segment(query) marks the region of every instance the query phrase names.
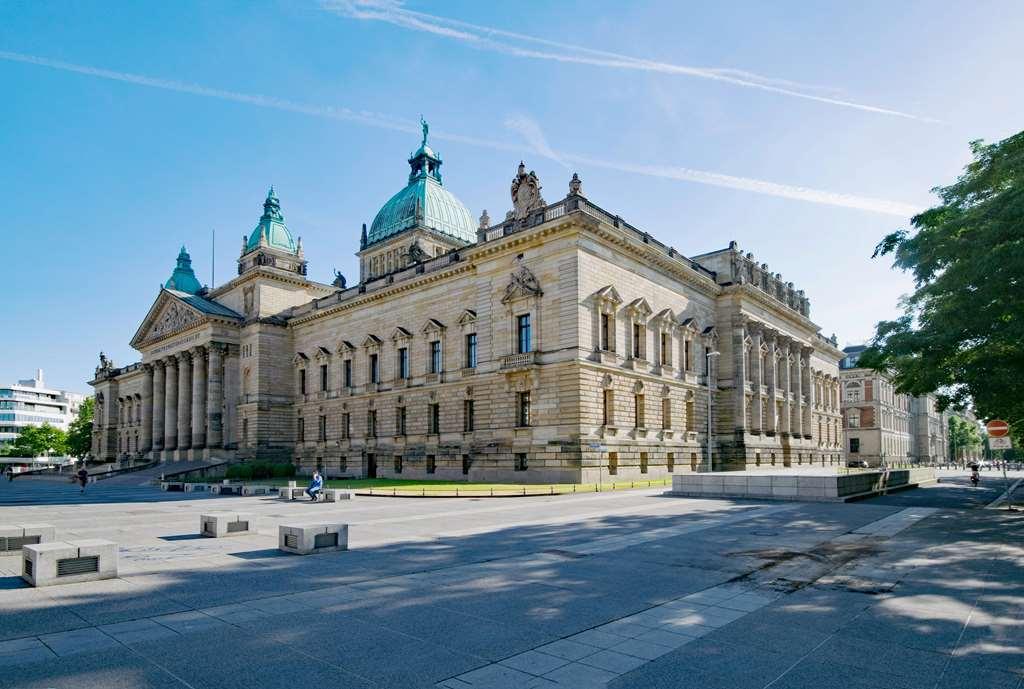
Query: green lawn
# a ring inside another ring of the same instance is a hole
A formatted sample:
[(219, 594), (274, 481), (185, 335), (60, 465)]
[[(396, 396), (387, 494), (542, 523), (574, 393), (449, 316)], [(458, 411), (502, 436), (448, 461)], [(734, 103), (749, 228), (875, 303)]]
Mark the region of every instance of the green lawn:
[[(466, 496), (563, 494), (567, 493), (608, 491), (670, 486), (671, 478), (630, 481), (598, 484), (522, 484), (458, 482), (438, 480), (376, 479), (330, 479), (325, 481), (325, 487), (350, 489), (362, 493), (386, 495), (451, 495)], [(254, 479), (242, 481), (233, 480), (232, 483), (243, 483), (253, 485), (285, 486), (290, 479)], [(295, 477), (296, 485), (305, 487), (309, 482), (309, 478)], [(222, 479), (191, 479), (197, 482), (217, 482)]]

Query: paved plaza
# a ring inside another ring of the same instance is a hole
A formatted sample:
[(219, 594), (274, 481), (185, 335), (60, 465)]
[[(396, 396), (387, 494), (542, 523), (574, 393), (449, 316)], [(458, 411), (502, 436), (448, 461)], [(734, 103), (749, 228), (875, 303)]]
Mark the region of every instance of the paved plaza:
[[(55, 523), (59, 538), (106, 538), (120, 543), (120, 578), (41, 589), (28, 588), (19, 577), (20, 558), (0, 558), (0, 687), (208, 688), (317, 686), (473, 689), (534, 687), (687, 688), (1019, 688), (1024, 686), (1024, 516), (984, 506), (999, 496), (1005, 484), (988, 474), (981, 489), (972, 489), (963, 476), (946, 476), (941, 484), (851, 504), (703, 500), (661, 496), (660, 490), (508, 499), (424, 499), (364, 497), (338, 504), (285, 503), (275, 499), (171, 495), (129, 483), (92, 485), (83, 497), (68, 485), (27, 480), (0, 485), (0, 523)], [(350, 524), (350, 551), (304, 557), (277, 551), (278, 523), (322, 519)], [(213, 510), (243, 510), (260, 518), (258, 535), (208, 540), (197, 535), (199, 514)]]

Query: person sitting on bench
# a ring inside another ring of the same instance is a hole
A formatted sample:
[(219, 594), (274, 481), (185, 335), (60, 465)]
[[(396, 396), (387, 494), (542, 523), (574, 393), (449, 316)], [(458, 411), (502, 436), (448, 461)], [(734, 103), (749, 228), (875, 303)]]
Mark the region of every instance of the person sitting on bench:
[(319, 472), (320, 471), (314, 471), (310, 485), (305, 491), (312, 501), (316, 501), (320, 492), (323, 490), (323, 479)]

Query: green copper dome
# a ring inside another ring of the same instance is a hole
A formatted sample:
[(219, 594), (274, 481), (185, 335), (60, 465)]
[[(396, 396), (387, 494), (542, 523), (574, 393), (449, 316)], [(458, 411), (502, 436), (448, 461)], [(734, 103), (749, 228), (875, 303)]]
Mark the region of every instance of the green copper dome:
[(191, 259), (184, 246), (182, 246), (177, 259), (177, 264), (171, 276), (164, 285), (165, 288), (187, 293), (192, 294), (196, 294), (203, 288), (197, 279), (191, 264)]
[(462, 202), (444, 188), (440, 171), (442, 160), (427, 144), (427, 124), (423, 122), (423, 139), (420, 146), (409, 158), (410, 172), (407, 186), (392, 197), (377, 213), (366, 238), (366, 246), (384, 240), (405, 230), (417, 227), (429, 228), (466, 243), (476, 242), (476, 226), (469, 211)]
[(248, 239), (246, 246), (247, 251), (252, 250), (262, 245), (290, 252), (297, 253), (296, 245), (287, 227), (284, 223), (284, 218), (280, 210), (280, 204), (272, 186), (263, 205), (264, 212)]

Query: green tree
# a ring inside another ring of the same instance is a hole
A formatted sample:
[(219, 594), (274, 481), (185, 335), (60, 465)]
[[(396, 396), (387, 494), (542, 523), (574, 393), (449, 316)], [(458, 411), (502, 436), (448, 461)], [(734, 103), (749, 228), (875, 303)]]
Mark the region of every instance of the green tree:
[(76, 419), (70, 424), (67, 436), (67, 450), (69, 455), (80, 458), (85, 456), (91, 451), (93, 417), (94, 413), (94, 398), (88, 397), (80, 406)]
[(982, 439), (977, 425), (959, 416), (950, 416), (948, 426), (949, 456), (955, 460), (969, 451), (978, 450), (982, 447)]
[(995, 144), (971, 142), (973, 160), (953, 185), (933, 189), (942, 203), (911, 218), (915, 232), (901, 230), (888, 235), (877, 245), (874, 256), (892, 255), (895, 267), (913, 274), (916, 291), (903, 299), (904, 313), (895, 320), (879, 322), (872, 344), (859, 360), (861, 365), (890, 373), (899, 391), (917, 395), (936, 391), (940, 409), (965, 407), (972, 401), (981, 418), (1005, 418), (1019, 440), (1024, 434), (1024, 398), (1018, 390), (1024, 376), (1024, 144), (1024, 131)]
[(67, 447), (67, 436), (65, 432), (48, 424), (40, 426), (25, 426), (11, 444), (10, 454), (14, 456), (31, 457), (47, 454), (62, 455), (66, 453)]

